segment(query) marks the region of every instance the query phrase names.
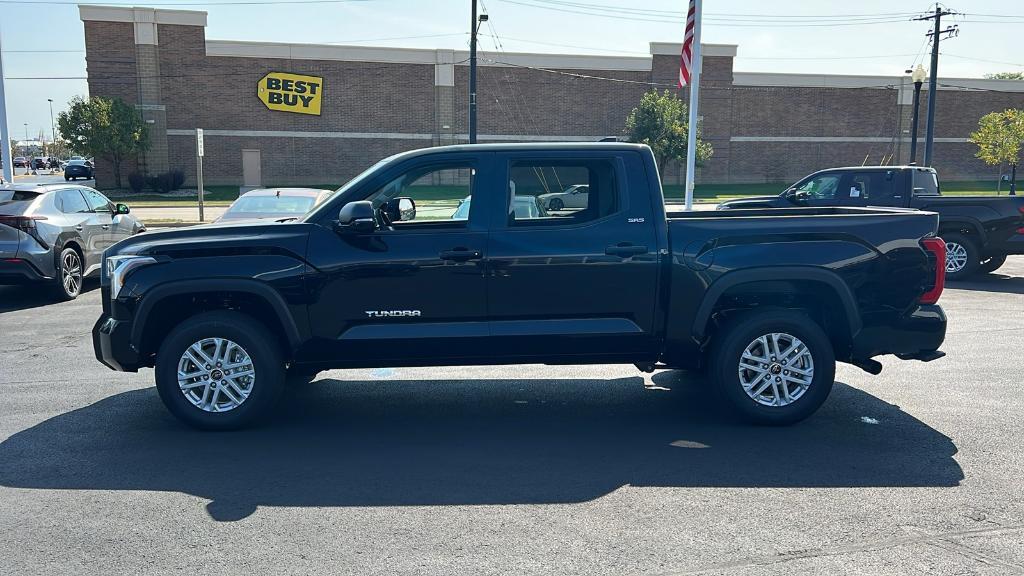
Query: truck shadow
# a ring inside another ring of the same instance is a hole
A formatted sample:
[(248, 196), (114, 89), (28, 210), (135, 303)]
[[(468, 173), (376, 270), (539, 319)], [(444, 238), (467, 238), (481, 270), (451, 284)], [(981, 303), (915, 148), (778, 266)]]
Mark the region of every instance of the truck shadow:
[(166, 413), (152, 388), (121, 393), (38, 424), (0, 442), (0, 485), (17, 488), (175, 491), (208, 498), (207, 512), (215, 519), (228, 522), (249, 516), (260, 506), (371, 506), (577, 503), (601, 497), (625, 485), (663, 487), (956, 487), (965, 475), (952, 456), (958, 451), (950, 439), (894, 406), (840, 382), (819, 414), (796, 426), (781, 428), (756, 427), (736, 422), (716, 407), (698, 376), (682, 372), (662, 372), (645, 385), (641, 377), (600, 380), (319, 381), (295, 390), (274, 422), (259, 429), (225, 433), (204, 433), (185, 428)]
[(1016, 277), (993, 273), (994, 274), (978, 275), (967, 280), (948, 283), (948, 288), (999, 293), (1018, 294), (1024, 294), (1024, 278), (1020, 277)]

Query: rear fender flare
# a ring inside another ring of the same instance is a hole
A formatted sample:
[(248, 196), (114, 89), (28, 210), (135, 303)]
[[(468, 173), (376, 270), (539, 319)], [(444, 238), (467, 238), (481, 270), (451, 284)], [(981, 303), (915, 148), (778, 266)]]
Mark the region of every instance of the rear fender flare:
[(851, 341), (859, 333), (863, 325), (854, 295), (845, 281), (834, 272), (820, 268), (801, 266), (782, 266), (780, 267), (763, 267), (739, 270), (727, 273), (716, 281), (707, 289), (695, 316), (692, 328), (692, 338), (699, 343), (705, 339), (709, 322), (715, 306), (721, 297), (728, 289), (743, 284), (762, 281), (783, 280), (799, 280), (820, 282), (830, 287), (839, 299), (846, 315)]

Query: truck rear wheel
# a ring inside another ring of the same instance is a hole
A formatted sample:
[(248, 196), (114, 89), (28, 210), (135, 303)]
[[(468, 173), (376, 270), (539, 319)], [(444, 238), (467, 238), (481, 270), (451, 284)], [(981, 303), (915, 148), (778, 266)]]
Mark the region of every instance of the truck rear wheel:
[(956, 281), (963, 280), (976, 272), (980, 263), (980, 253), (974, 241), (966, 236), (956, 233), (942, 234), (946, 247), (946, 279)]
[(985, 274), (992, 273), (1003, 265), (1007, 259), (1007, 255), (1001, 255), (997, 256), (992, 256), (981, 262), (978, 268), (978, 272)]
[(178, 418), (193, 427), (212, 430), (236, 429), (254, 424), (269, 414), (284, 387), (285, 377), (284, 361), (276, 340), (261, 323), (242, 313), (226, 311), (202, 313), (186, 320), (173, 329), (161, 345), (157, 355), (155, 373), (158, 392), (167, 409)]
[(827, 398), (834, 384), (835, 358), (831, 342), (819, 325), (802, 312), (790, 310), (766, 310), (743, 314), (725, 325), (714, 343), (709, 374), (722, 398), (743, 418), (754, 423), (768, 425), (789, 425), (805, 419), (817, 410)]

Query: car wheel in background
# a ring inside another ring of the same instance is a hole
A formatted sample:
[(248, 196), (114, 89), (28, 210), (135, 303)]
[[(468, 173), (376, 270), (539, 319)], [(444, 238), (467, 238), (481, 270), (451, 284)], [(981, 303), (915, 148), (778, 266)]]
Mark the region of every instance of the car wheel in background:
[(828, 397), (834, 384), (835, 358), (831, 342), (820, 326), (803, 312), (790, 310), (766, 310), (741, 314), (727, 323), (720, 332), (713, 345), (709, 373), (719, 393), (740, 416), (753, 423), (769, 425), (788, 425), (805, 419), (817, 410)]
[(562, 200), (558, 198), (555, 198), (550, 201), (549, 205), (549, 209), (555, 211), (559, 211), (564, 208), (564, 204)]
[(992, 273), (1003, 265), (1007, 259), (1007, 255), (1001, 255), (999, 256), (993, 256), (986, 259), (981, 262), (978, 268), (978, 272), (983, 274)]
[(81, 291), (83, 280), (83, 267), (81, 257), (77, 251), (69, 246), (60, 251), (56, 265), (56, 271), (53, 288), (57, 299), (64, 301), (76, 299)]
[(211, 430), (235, 429), (255, 424), (267, 416), (275, 405), (284, 387), (285, 377), (284, 361), (276, 339), (263, 325), (245, 314), (229, 311), (216, 311), (199, 314), (186, 320), (174, 328), (160, 345), (155, 366), (156, 385), (162, 401), (172, 414), (190, 426)]
[(942, 235), (946, 248), (946, 279), (955, 281), (962, 280), (975, 273), (980, 263), (980, 253), (974, 241), (965, 235), (954, 233)]

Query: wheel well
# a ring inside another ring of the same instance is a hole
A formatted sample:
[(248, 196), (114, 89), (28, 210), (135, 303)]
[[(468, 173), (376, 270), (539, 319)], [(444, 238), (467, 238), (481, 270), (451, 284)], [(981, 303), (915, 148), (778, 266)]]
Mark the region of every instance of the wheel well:
[(176, 326), (187, 319), (206, 312), (221, 310), (229, 310), (244, 313), (265, 326), (276, 339), (286, 358), (290, 358), (291, 349), (281, 321), (273, 307), (262, 297), (252, 293), (240, 291), (211, 291), (173, 295), (163, 298), (152, 307), (144, 320), (145, 324), (140, 343), (140, 356), (152, 364), (162, 341)]
[(850, 329), (851, 323), (844, 304), (836, 290), (826, 283), (812, 280), (767, 280), (743, 283), (733, 286), (724, 291), (714, 305), (708, 329), (708, 341), (713, 340), (722, 326), (732, 318), (747, 311), (771, 308), (780, 309), (802, 310), (823, 329), (831, 341), (837, 358), (846, 358), (852, 346)]

